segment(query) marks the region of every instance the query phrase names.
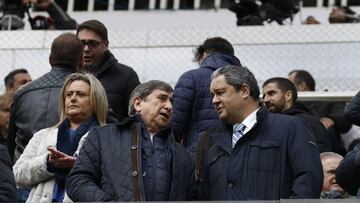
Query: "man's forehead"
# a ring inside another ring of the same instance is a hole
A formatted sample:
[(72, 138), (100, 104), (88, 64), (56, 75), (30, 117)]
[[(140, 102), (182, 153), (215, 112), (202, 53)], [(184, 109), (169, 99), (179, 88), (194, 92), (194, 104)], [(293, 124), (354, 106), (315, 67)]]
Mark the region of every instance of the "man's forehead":
[(157, 95), (155, 96), (159, 95), (162, 95), (171, 97), (173, 92), (169, 92), (161, 89), (154, 89), (151, 93), (150, 95)]
[(229, 85), (226, 81), (224, 76), (223, 75), (219, 75), (221, 76), (218, 76), (212, 79), (211, 82), (210, 87), (216, 89), (218, 89), (226, 87), (228, 85)]
[(265, 89), (269, 91), (271, 90), (275, 91), (280, 90), (280, 89), (277, 83), (276, 82), (272, 82), (267, 84), (263, 87), (264, 91)]
[(27, 78), (31, 76), (27, 73), (18, 73), (14, 75), (14, 79), (15, 77), (16, 79), (21, 77), (22, 78), (26, 77)]

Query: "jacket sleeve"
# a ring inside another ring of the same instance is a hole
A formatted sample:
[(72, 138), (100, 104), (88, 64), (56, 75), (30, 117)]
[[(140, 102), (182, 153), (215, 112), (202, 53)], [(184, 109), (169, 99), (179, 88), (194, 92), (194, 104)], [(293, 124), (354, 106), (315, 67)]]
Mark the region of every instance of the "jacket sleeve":
[(336, 182), (347, 192), (352, 195), (356, 195), (358, 190), (360, 186), (360, 145), (358, 145), (350, 152), (349, 152), (339, 165), (336, 171)]
[(23, 153), (20, 157), (16, 162), (13, 168), (15, 179), (17, 185), (25, 187), (31, 187), (39, 183), (47, 180), (50, 178), (54, 177), (54, 174), (47, 171), (47, 161), (48, 155), (47, 151), (42, 154), (38, 154), (38, 149), (42, 140), (45, 136), (44, 134), (47, 130), (42, 130), (34, 134), (33, 138), (30, 140)]
[(13, 100), (13, 102), (11, 105), (10, 112), (9, 123), (8, 130), (9, 128), (8, 137), (9, 146), (8, 148), (10, 159), (10, 160), (12, 164), (13, 165), (15, 154), (16, 143), (15, 142), (16, 134), (18, 129), (15, 122), (16, 121), (17, 97), (18, 97), (16, 93)]
[(352, 99), (348, 105), (345, 110), (345, 117), (354, 124), (360, 126), (360, 90)]
[(16, 194), (16, 189), (14, 177), (11, 167), (11, 163), (8, 154), (6, 147), (2, 146), (0, 146), (0, 171), (1, 169), (0, 178), (0, 202), (15, 202), (17, 193)]
[(181, 76), (176, 84), (173, 96), (174, 100), (173, 105), (173, 109), (172, 124), (176, 132), (176, 140), (180, 140), (184, 137), (186, 132), (189, 127), (191, 121), (193, 104), (195, 95), (194, 84), (193, 80), (191, 76), (191, 72), (186, 72)]
[(71, 200), (78, 202), (95, 202), (110, 201), (115, 199), (111, 195), (101, 188), (101, 161), (98, 132), (95, 130), (89, 132), (89, 134), (80, 151), (79, 155), (76, 160), (74, 166), (68, 176), (66, 182), (66, 191)]
[(345, 108), (345, 103), (337, 102), (335, 103), (331, 103), (330, 106), (329, 113), (327, 117), (331, 118), (334, 121), (335, 125), (334, 125), (336, 132), (341, 133), (345, 133), (351, 129), (352, 124), (348, 121), (345, 118), (344, 112)]
[(318, 150), (315, 143), (314, 137), (310, 128), (304, 121), (297, 118), (294, 118), (290, 127), (290, 136), (288, 142), (288, 156), (294, 181), (293, 182), (290, 198), (295, 198), (308, 199), (319, 198), (322, 189), (323, 181), (323, 172)]
[(76, 29), (77, 25), (76, 21), (69, 16), (66, 12), (53, 1), (46, 10), (51, 18), (55, 21), (54, 22), (55, 29), (62, 30), (67, 30)]

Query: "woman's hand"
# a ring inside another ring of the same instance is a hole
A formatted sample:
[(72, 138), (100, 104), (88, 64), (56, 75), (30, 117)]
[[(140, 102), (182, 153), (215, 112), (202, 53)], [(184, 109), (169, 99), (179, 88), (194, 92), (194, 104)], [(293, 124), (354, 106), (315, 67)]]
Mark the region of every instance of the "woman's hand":
[(68, 168), (72, 168), (76, 159), (75, 157), (67, 155), (62, 152), (59, 151), (54, 148), (49, 146), (47, 148), (49, 152), (48, 161), (50, 163), (56, 168), (61, 168), (65, 169)]

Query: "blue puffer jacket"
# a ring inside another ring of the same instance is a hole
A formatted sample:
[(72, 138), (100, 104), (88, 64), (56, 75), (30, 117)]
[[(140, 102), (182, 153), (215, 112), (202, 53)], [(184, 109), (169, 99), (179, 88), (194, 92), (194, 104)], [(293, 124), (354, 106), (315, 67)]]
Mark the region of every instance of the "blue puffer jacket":
[(218, 115), (212, 104), (212, 97), (210, 92), (211, 74), (217, 69), (229, 65), (241, 65), (239, 60), (236, 56), (218, 53), (214, 53), (205, 58), (198, 69), (191, 70), (184, 73), (179, 79), (176, 85), (174, 95), (174, 102), (173, 107), (174, 111), (172, 120), (172, 124), (177, 132), (177, 139), (182, 138), (186, 148), (192, 156), (194, 156), (199, 138), (208, 128), (218, 126), (221, 122), (218, 117)]

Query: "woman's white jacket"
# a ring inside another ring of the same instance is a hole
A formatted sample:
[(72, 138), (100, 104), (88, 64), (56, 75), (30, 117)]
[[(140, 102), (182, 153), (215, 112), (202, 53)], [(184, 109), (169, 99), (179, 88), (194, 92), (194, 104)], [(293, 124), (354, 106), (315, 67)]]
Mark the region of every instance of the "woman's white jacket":
[[(48, 146), (56, 147), (58, 128), (47, 128), (36, 132), (26, 147), (23, 153), (13, 166), (13, 170), (17, 186), (31, 188), (31, 191), (27, 200), (26, 203), (51, 203), (52, 201), (54, 185), (55, 185), (55, 174), (47, 171), (47, 161), (49, 153), (47, 149)], [(77, 150), (74, 154), (78, 154), (79, 150), (86, 138), (88, 133), (86, 133), (81, 139)], [(64, 202), (72, 202), (65, 193)]]

